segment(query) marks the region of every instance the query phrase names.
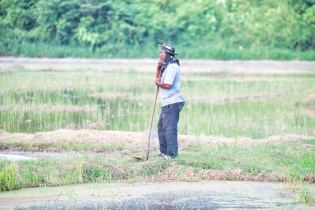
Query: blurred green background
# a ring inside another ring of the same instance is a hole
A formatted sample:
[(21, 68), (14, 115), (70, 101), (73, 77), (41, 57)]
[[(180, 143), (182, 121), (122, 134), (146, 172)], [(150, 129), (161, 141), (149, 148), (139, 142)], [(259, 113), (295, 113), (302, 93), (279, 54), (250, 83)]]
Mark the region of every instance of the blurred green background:
[(0, 56), (54, 57), (115, 58), (151, 58), (157, 55), (158, 43), (168, 42), (175, 46), (181, 58), (225, 59), (236, 59), (247, 60), (256, 59), (291, 60), (315, 60), (315, 0), (185, 0), (44, 0), (0, 0)]

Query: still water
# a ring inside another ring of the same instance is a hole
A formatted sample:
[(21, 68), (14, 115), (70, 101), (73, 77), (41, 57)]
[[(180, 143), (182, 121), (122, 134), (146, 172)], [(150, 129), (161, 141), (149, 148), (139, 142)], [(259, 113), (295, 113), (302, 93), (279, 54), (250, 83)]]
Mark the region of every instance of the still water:
[[(239, 182), (217, 181), (201, 182), (196, 183), (178, 182), (150, 183), (138, 183), (130, 184), (124, 183), (108, 184), (104, 183), (100, 184), (90, 184), (58, 187), (52, 188), (42, 188), (28, 189), (12, 192), (4, 192), (0, 197), (0, 203), (4, 201), (10, 201), (12, 205), (4, 205), (0, 207), (13, 207), (16, 209), (83, 209), (147, 209), (171, 210), (188, 209), (309, 209), (315, 208), (315, 205), (308, 205), (297, 201), (298, 193), (286, 188), (284, 183)], [(314, 192), (315, 186), (310, 185), (310, 192)]]

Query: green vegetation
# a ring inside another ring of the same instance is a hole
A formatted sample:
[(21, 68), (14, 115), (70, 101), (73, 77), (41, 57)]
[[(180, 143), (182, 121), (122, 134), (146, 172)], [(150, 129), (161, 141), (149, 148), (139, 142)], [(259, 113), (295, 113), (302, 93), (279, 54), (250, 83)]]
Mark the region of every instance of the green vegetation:
[(315, 33), (315, 0), (284, 0), (280, 1), (264, 0), (226, 0), (206, 1), (156, 0), (152, 1), (142, 0), (118, 0), (114, 1), (106, 0), (87, 1), (83, 0), (71, 0), (67, 1), (59, 0), (50, 1), (42, 0), (7, 0), (0, 2), (0, 54), (4, 56), (8, 55), (34, 57), (70, 57), (109, 58), (118, 57), (133, 58), (156, 57), (157, 44), (167, 41), (174, 45), (182, 58), (233, 59), (264, 59), (287, 60), (297, 59), (304, 60), (315, 60)]
[(146, 163), (137, 164), (137, 162), (133, 160), (123, 159), (116, 156), (108, 158), (103, 155), (97, 155), (88, 154), (81, 156), (71, 155), (67, 158), (63, 159), (49, 158), (45, 158), (35, 161), (24, 161), (17, 163), (16, 162), (17, 168), (8, 161), (0, 161), (0, 167), (11, 167), (14, 171), (11, 173), (18, 173), (13, 177), (17, 179), (14, 188), (5, 187), (10, 186), (12, 181), (8, 178), (2, 182), (0, 186), (2, 191), (32, 187), (55, 186), (60, 186), (80, 183), (101, 182), (111, 182), (119, 180), (124, 180), (131, 181), (140, 177), (153, 176), (164, 170), (167, 164), (165, 162), (156, 160)]
[[(3, 169), (0, 172), (0, 191), (5, 191), (17, 189), (19, 186), (18, 182), (16, 181), (16, 177), (15, 173), (16, 169), (14, 164), (11, 164), (9, 168), (7, 165), (5, 166), (0, 167)], [(1, 165), (3, 165), (2, 163)]]
[[(70, 67), (65, 71), (56, 66), (34, 71), (21, 66), (16, 66), (0, 75), (0, 80), (5, 88), (0, 95), (0, 129), (10, 132), (24, 132), (31, 133), (61, 129), (83, 129), (133, 131), (143, 131), (147, 130), (152, 108), (155, 88), (152, 84), (154, 76), (152, 72), (143, 71), (128, 67), (124, 69), (105, 67), (98, 69), (91, 67)], [(313, 134), (315, 129), (314, 118), (314, 98), (306, 99), (315, 92), (315, 73), (311, 71), (299, 71), (291, 73), (284, 71), (263, 74), (255, 70), (251, 70), (247, 73), (240, 73), (236, 70), (208, 71), (203, 71), (196, 69), (182, 72), (183, 85), (182, 90), (187, 101), (180, 120), (179, 133), (189, 135), (208, 135), (230, 137), (248, 137), (256, 139), (265, 138), (275, 135), (295, 134), (308, 136)], [(159, 118), (159, 103), (158, 101), (155, 119)], [(157, 128), (155, 123), (153, 129)]]
[[(227, 172), (232, 169), (239, 169), (243, 172), (241, 174), (235, 173), (235, 179), (244, 179), (244, 176), (249, 174), (256, 177), (248, 179), (263, 180), (267, 178), (276, 181), (285, 181), (304, 180), (309, 181), (310, 176), (315, 172), (315, 166), (314, 162), (315, 156), (311, 151), (303, 150), (301, 152), (301, 145), (310, 143), (307, 141), (303, 142), (295, 143), (283, 143), (276, 145), (272, 144), (260, 145), (243, 146), (239, 144), (229, 145), (205, 145), (204, 143), (196, 144), (191, 144), (187, 146), (187, 151), (178, 158), (177, 162), (183, 165), (191, 166), (195, 168), (200, 168), (210, 170), (218, 170)], [(224, 177), (223, 175), (222, 179), (231, 179), (228, 177)], [(228, 172), (225, 176), (229, 176)], [(276, 171), (279, 174), (275, 174)]]
[[(315, 171), (314, 159), (315, 157), (312, 151), (305, 148), (304, 145), (314, 145), (314, 141), (310, 141), (292, 142), (280, 142), (276, 145), (272, 144), (247, 145), (235, 143), (234, 144), (224, 145), (201, 143), (193, 144), (189, 143), (182, 145), (184, 148), (179, 157), (169, 161), (163, 161), (158, 156), (151, 155), (149, 161), (139, 162), (130, 155), (130, 154), (143, 156), (139, 149), (133, 151), (129, 150), (129, 154), (120, 153), (114, 150), (110, 153), (105, 154), (88, 152), (81, 154), (68, 154), (67, 157), (60, 158), (44, 157), (34, 161), (21, 161), (14, 163), (4, 160), (0, 160), (0, 168), (9, 169), (9, 177), (0, 182), (1, 191), (31, 187), (54, 186), (68, 185), (79, 183), (104, 182), (127, 181), (127, 182), (142, 181), (192, 181), (215, 180), (260, 181), (272, 181), (287, 182), (290, 187), (285, 188), (286, 193), (293, 194), (298, 194), (299, 201), (306, 203), (314, 203), (314, 195), (307, 190), (304, 183), (315, 182), (313, 175)], [(14, 182), (14, 187), (6, 188), (6, 186), (12, 186)]]
[[(201, 69), (195, 66), (182, 71), (182, 90), (187, 101), (183, 110), (179, 126), (179, 133), (194, 136), (189, 140), (180, 143), (180, 156), (170, 161), (163, 161), (152, 152), (149, 161), (138, 161), (135, 157), (143, 157), (143, 143), (125, 142), (121, 139), (109, 137), (110, 141), (104, 140), (104, 136), (96, 137), (95, 141), (83, 134), (72, 136), (73, 140), (57, 140), (56, 136), (44, 137), (42, 133), (36, 132), (61, 130), (59, 139), (67, 139), (69, 133), (74, 134), (78, 129), (95, 130), (137, 131), (143, 132), (147, 130), (155, 93), (154, 74), (147, 65), (136, 68), (131, 65), (118, 67), (107, 65), (86, 66), (65, 64), (45, 64), (41, 67), (34, 64), (24, 65), (6, 65), (0, 75), (0, 82), (4, 85), (0, 93), (0, 129), (8, 132), (37, 133), (31, 137), (24, 138), (23, 134), (19, 134), (6, 141), (3, 134), (0, 141), (0, 148), (33, 151), (59, 151), (63, 157), (41, 157), (36, 160), (15, 162), (0, 159), (0, 190), (4, 191), (32, 187), (69, 185), (79, 183), (124, 181), (131, 182), (142, 180), (149, 181), (172, 180), (181, 181), (224, 180), (278, 181), (288, 183), (287, 193), (298, 194), (297, 199), (305, 203), (315, 203), (314, 195), (305, 187), (305, 183), (314, 183), (315, 166), (314, 161), (315, 140), (282, 141), (280, 136), (295, 135), (314, 136), (315, 74), (312, 70), (286, 70), (262, 71), (250, 69), (243, 71), (236, 69), (219, 70)], [(210, 141), (202, 141), (203, 136), (230, 137), (234, 142), (217, 144)], [(263, 143), (262, 139), (280, 135), (277, 142)], [(250, 143), (240, 142), (243, 137), (252, 139)], [(157, 128), (154, 120), (153, 131)], [(154, 118), (158, 118), (159, 110)], [(81, 152), (68, 154), (66, 152)]]

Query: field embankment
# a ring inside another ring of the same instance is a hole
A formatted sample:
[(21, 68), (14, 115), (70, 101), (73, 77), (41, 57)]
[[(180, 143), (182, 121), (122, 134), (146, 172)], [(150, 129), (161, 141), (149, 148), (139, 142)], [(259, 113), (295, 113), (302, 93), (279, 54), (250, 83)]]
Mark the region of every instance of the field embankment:
[[(69, 130), (58, 130), (51, 132), (28, 134), (17, 133), (13, 134), (1, 132), (0, 141), (2, 153), (10, 154), (18, 151), (22, 156), (24, 151), (32, 151), (36, 160), (13, 162), (5, 159), (1, 159), (2, 190), (10, 190), (29, 187), (68, 185), (78, 183), (124, 181), (132, 182), (141, 180), (146, 182), (169, 181), (234, 180), (245, 181), (274, 181), (278, 182), (298, 180), (315, 183), (314, 169), (315, 147), (314, 137), (293, 135), (277, 136), (256, 140), (248, 138), (228, 138), (208, 136), (191, 136), (179, 135), (180, 156), (170, 161), (165, 161), (155, 155), (158, 153), (158, 145), (156, 137), (152, 139), (150, 161), (143, 161), (145, 156), (146, 134), (139, 132), (106, 131), (84, 130), (73, 131)], [(51, 153), (57, 154), (52, 158)], [(36, 158), (36, 154), (43, 153)], [(65, 152), (68, 156), (62, 156)], [(58, 159), (58, 153), (62, 157)]]

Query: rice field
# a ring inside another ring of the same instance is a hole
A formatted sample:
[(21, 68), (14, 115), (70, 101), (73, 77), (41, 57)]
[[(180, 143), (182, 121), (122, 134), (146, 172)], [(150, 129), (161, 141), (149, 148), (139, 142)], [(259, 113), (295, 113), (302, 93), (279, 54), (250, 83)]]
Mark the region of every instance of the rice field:
[[(305, 187), (310, 183), (315, 183), (315, 166), (314, 162), (315, 140), (315, 62), (286, 61), (225, 61), (181, 60), (182, 82), (181, 88), (186, 100), (180, 119), (178, 135), (180, 156), (166, 162), (156, 155), (159, 147), (156, 134), (160, 103), (157, 104), (150, 147), (151, 154), (149, 160), (143, 162), (147, 143), (146, 132), (148, 128), (155, 95), (155, 69), (157, 60), (144, 59), (132, 60), (122, 59), (102, 60), (68, 59), (0, 58), (0, 156), (0, 191), (7, 191), (31, 187), (56, 186), (86, 183), (123, 181), (123, 183), (142, 182), (160, 182), (176, 181), (195, 182), (215, 180), (284, 182), (289, 187), (286, 196), (294, 196), (297, 200), (311, 206), (315, 201), (314, 192)], [(17, 154), (36, 159), (19, 161), (3, 158), (3, 154)]]
[[(50, 131), (61, 129), (79, 130), (84, 129), (145, 132), (148, 128), (155, 95), (155, 75), (156, 61), (147, 59), (131, 60), (33, 59), (0, 59), (0, 130), (12, 133), (32, 133)], [(275, 62), (271, 61), (243, 62), (188, 60), (181, 63), (182, 81), (181, 88), (186, 100), (186, 104), (180, 116), (179, 133), (183, 135), (233, 137), (247, 137), (255, 139), (267, 138), (276, 135), (286, 135), (290, 134), (311, 136), (315, 136), (315, 62)], [(153, 130), (157, 130), (156, 125), (160, 111), (160, 103), (158, 102), (155, 113)]]

